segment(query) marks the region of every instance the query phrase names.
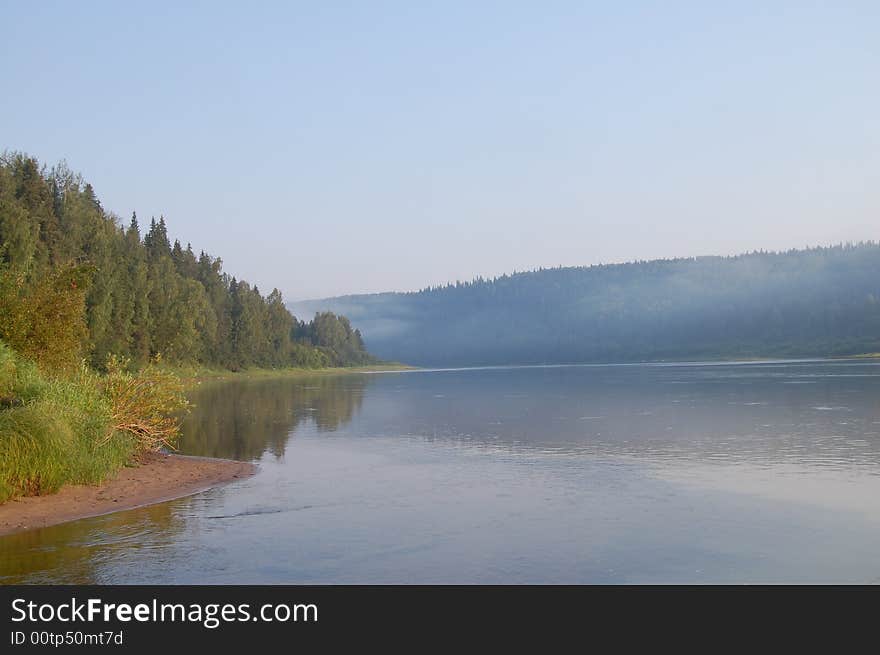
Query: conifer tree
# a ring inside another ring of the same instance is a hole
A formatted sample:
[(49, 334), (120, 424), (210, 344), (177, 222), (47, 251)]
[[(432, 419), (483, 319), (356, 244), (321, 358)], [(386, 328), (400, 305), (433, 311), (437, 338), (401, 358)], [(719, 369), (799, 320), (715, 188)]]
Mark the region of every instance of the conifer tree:
[(277, 288), (264, 298), (257, 287), (223, 273), (221, 260), (202, 252), (197, 259), (190, 243), (184, 249), (178, 239), (171, 244), (164, 215), (152, 220), (143, 240), (135, 212), (126, 226), (103, 208), (93, 188), (62, 163), (47, 173), (33, 158), (11, 152), (0, 157), (0, 310), (0, 338), (25, 349), (29, 340), (47, 362), (56, 344), (68, 364), (83, 354), (98, 369), (113, 355), (125, 357), (137, 368), (158, 354), (171, 363), (192, 362), (235, 369), (251, 366), (321, 366), (331, 362), (353, 364), (363, 360), (365, 353), (353, 358), (334, 348), (352, 352), (342, 336), (330, 345), (318, 345), (310, 336), (319, 331), (298, 322), (288, 311)]

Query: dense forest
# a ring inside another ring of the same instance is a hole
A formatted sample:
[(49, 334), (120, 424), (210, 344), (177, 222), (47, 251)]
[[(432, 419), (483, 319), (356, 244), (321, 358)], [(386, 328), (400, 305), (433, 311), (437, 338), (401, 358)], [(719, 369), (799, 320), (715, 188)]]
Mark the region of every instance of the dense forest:
[[(299, 321), (288, 311), (277, 288), (264, 296), (257, 287), (224, 272), (220, 259), (170, 240), (164, 218), (150, 219), (144, 234), (135, 213), (125, 224), (102, 207), (93, 188), (62, 164), (48, 170), (34, 159), (19, 153), (5, 153), (0, 159), (0, 339), (26, 357), (58, 369), (76, 364), (83, 357), (96, 369), (103, 369), (111, 355), (137, 368), (158, 356), (170, 364), (193, 364), (237, 370), (249, 367), (312, 367), (360, 365), (375, 361), (366, 351), (360, 334), (344, 317), (322, 312), (309, 322)], [(84, 313), (84, 322), (75, 319)]]
[(344, 311), (364, 334), (376, 355), (414, 364), (434, 366), (637, 361), (735, 357), (792, 357), (848, 355), (880, 351), (880, 245), (874, 242), (780, 252), (759, 252), (729, 257), (699, 257), (583, 267), (547, 269), (425, 289), (418, 292), (349, 296), (291, 304), (294, 311)]

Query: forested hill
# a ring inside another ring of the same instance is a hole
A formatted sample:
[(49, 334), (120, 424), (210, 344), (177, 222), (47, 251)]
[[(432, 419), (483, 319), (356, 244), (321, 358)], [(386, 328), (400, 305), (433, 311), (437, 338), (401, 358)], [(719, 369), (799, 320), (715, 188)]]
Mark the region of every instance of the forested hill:
[(124, 223), (102, 207), (93, 188), (63, 165), (47, 170), (34, 159), (16, 152), (0, 156), (0, 340), (32, 359), (63, 369), (85, 357), (95, 368), (102, 368), (110, 355), (126, 359), (136, 367), (159, 355), (168, 363), (193, 363), (235, 370), (248, 367), (341, 366), (369, 363), (375, 360), (367, 353), (360, 335), (345, 318), (325, 313), (308, 322), (296, 320), (288, 311), (278, 290), (263, 296), (257, 287), (223, 272), (221, 260), (170, 240), (164, 218), (151, 219), (143, 235), (136, 215)]
[(754, 253), (731, 257), (703, 257), (533, 271), (412, 292), (349, 296), (291, 304), (294, 312), (325, 310), (344, 312), (361, 331), (376, 356), (415, 364), (434, 366), (670, 360), (731, 357), (788, 357), (845, 355), (880, 351), (880, 245), (874, 242), (776, 253)]

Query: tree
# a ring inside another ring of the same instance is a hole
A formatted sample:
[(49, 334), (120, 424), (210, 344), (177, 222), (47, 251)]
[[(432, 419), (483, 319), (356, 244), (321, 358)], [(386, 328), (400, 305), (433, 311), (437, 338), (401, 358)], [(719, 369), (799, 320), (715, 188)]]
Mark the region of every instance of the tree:
[[(305, 334), (317, 333), (313, 328), (303, 329), (286, 308), (277, 288), (264, 298), (257, 287), (223, 273), (221, 260), (203, 252), (197, 259), (190, 244), (184, 249), (178, 240), (171, 244), (164, 216), (152, 220), (143, 241), (135, 212), (125, 228), (116, 217), (104, 210), (93, 188), (63, 163), (46, 172), (33, 158), (15, 153), (0, 156), (0, 265), (3, 269), (0, 337), (49, 363), (51, 350), (63, 351), (66, 364), (83, 355), (98, 369), (114, 356), (136, 369), (144, 366), (157, 354), (170, 363), (193, 362), (236, 369), (251, 366), (326, 365), (327, 361), (354, 363), (346, 354), (352, 349), (319, 346)], [(343, 345), (347, 336), (344, 329), (336, 340)], [(361, 341), (351, 338), (354, 350)]]

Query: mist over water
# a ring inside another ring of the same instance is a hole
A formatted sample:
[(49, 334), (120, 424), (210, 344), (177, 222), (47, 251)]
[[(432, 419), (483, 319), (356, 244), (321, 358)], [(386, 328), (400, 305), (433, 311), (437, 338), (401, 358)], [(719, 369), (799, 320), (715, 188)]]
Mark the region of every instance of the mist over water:
[(872, 582), (880, 579), (880, 363), (860, 361), (692, 365), (574, 366), (466, 369), (234, 382), (205, 386), (193, 396), (196, 408), (184, 425), (183, 453), (248, 459), (261, 465), (257, 476), (186, 499), (0, 538), (0, 582), (186, 583), (597, 582)]
[(783, 252), (754, 252), (733, 257), (703, 257), (635, 262), (617, 265), (546, 269), (425, 289), (417, 293), (389, 293), (347, 296), (289, 303), (294, 315), (309, 317), (324, 310), (344, 314), (362, 334), (371, 353), (383, 359), (423, 366), (454, 366), (715, 360), (782, 359), (849, 356), (880, 351), (880, 293), (877, 283), (880, 266), (880, 244), (867, 242)]

